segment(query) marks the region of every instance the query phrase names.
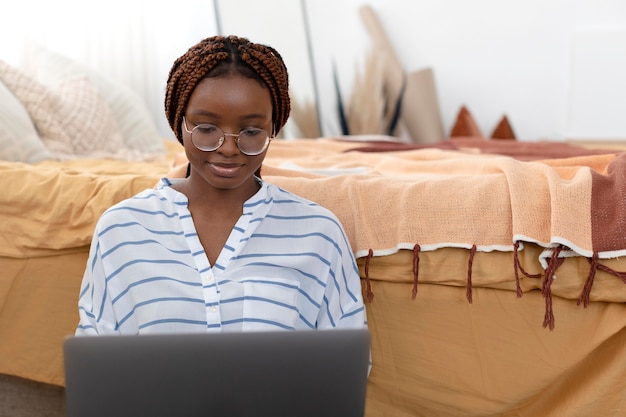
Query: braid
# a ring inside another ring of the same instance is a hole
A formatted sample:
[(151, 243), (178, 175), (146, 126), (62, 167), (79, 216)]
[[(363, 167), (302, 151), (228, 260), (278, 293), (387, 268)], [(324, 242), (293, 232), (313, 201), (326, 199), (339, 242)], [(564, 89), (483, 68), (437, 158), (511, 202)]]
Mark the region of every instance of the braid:
[[(288, 74), (281, 56), (276, 50), (268, 46), (260, 45), (253, 45), (249, 48), (240, 46), (239, 50), (241, 54), (242, 61), (249, 65), (261, 78), (270, 91), (273, 102), (274, 119), (276, 124), (274, 133), (277, 133), (284, 125), (289, 115), (290, 109), (290, 105), (288, 89)], [(287, 97), (287, 101), (280, 98)], [(283, 121), (281, 124), (277, 121)]]
[(178, 139), (182, 144), (182, 121), (188, 102), (193, 91), (199, 82), (206, 77), (216, 77), (235, 73), (258, 80), (269, 90), (272, 101), (273, 136), (277, 134), (286, 123), (290, 112), (290, 103), (288, 77), (288, 72), (281, 56), (274, 48), (265, 45), (252, 43), (248, 39), (234, 36), (213, 36), (205, 39), (193, 46), (183, 55), (175, 61), (169, 73), (166, 90), (165, 101), (165, 111), (169, 124)]

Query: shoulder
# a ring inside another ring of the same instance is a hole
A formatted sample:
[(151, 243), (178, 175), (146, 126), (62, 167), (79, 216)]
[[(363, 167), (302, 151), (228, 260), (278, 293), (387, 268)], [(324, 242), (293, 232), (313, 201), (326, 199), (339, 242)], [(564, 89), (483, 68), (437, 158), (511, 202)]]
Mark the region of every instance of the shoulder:
[(157, 187), (144, 190), (129, 198), (123, 199), (111, 206), (102, 213), (98, 223), (100, 228), (106, 227), (114, 224), (137, 220), (144, 222), (149, 222), (152, 218), (172, 217), (175, 215), (177, 202), (175, 197), (178, 193), (174, 190), (168, 184), (161, 182)]
[(278, 221), (282, 224), (290, 223), (290, 227), (299, 229), (316, 230), (338, 239), (345, 233), (343, 226), (334, 212), (319, 204), (293, 193), (273, 184), (268, 184), (268, 191), (266, 195), (266, 199), (271, 202), (271, 208), (268, 214), (271, 218)]
[(121, 200), (110, 207), (103, 213), (103, 216), (109, 215), (116, 212), (135, 209), (139, 210), (144, 209), (150, 209), (156, 207), (162, 206), (167, 200), (161, 191), (156, 189), (147, 189), (129, 198)]
[(313, 215), (316, 214), (333, 218), (336, 218), (333, 212), (317, 203), (301, 196), (293, 193), (273, 184), (265, 183), (268, 189), (267, 196), (272, 199), (273, 203), (278, 206), (282, 206), (291, 211), (294, 212), (308, 213)]

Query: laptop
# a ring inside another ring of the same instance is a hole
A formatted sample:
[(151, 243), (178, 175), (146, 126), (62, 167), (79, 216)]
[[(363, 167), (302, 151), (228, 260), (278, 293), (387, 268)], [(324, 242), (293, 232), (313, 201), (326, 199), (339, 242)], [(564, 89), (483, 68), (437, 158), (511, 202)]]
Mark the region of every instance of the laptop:
[(70, 336), (63, 342), (66, 391), (66, 412), (68, 417), (139, 417), (143, 416), (158, 417), (242, 417), (246, 416), (265, 417), (364, 417), (370, 346), (370, 335), (367, 329), (334, 330), (197, 334), (183, 334), (124, 336)]

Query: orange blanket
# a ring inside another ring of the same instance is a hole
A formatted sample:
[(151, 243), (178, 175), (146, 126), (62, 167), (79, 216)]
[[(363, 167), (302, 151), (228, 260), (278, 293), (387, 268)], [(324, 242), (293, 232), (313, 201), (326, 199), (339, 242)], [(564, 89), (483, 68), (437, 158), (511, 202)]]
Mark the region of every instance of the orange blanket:
[[(378, 153), (344, 152), (350, 149), (350, 144), (340, 143), (315, 144), (315, 149), (297, 141), (274, 144), (263, 169), (264, 178), (330, 208), (339, 216), (350, 236), (353, 248), (359, 257), (366, 256), (371, 248), (375, 255), (386, 255), (419, 244), (422, 250), (433, 250), (443, 247), (475, 248), (479, 251), (513, 250), (515, 242), (534, 242), (547, 247), (564, 245), (574, 254), (590, 257), (595, 253), (601, 258), (613, 258), (626, 254), (626, 236), (623, 232), (626, 207), (626, 153), (600, 155), (541, 161), (520, 161), (509, 157), (432, 149)], [(333, 175), (324, 175), (323, 168)], [(339, 175), (343, 171), (353, 175)]]
[[(561, 245), (566, 247), (560, 256), (579, 255), (587, 257), (614, 258), (626, 254), (625, 216), (626, 208), (626, 153), (529, 162), (506, 157), (436, 149), (378, 153), (348, 152), (356, 144), (330, 140), (273, 141), (262, 172), (265, 179), (328, 207), (335, 212), (344, 224), (357, 257), (391, 254), (401, 249), (412, 249), (418, 243), (423, 251), (447, 247), (473, 248), (478, 251), (513, 250), (516, 242), (533, 242), (549, 248)], [(27, 257), (50, 250), (83, 246), (89, 243), (94, 222), (107, 207), (134, 192), (154, 185), (168, 170), (167, 160), (157, 163), (132, 163), (81, 160), (61, 163), (43, 163), (36, 166), (0, 162), (0, 171), (4, 192), (0, 197), (0, 219), (21, 219), (0, 224), (0, 255), (16, 257)], [(545, 262), (550, 256), (549, 252), (544, 255)]]

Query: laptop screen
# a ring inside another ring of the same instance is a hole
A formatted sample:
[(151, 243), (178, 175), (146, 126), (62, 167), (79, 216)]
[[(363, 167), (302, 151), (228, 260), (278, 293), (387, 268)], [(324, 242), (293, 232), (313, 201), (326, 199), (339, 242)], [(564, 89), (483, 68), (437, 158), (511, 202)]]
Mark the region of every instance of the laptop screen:
[(320, 417), (325, 416), (362, 417), (364, 413), (370, 343), (368, 330), (335, 330), (314, 331), (182, 334), (126, 336), (93, 336), (71, 337), (64, 341), (64, 352), (66, 387), (66, 408), (68, 417), (182, 416), (275, 417)]

